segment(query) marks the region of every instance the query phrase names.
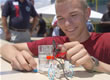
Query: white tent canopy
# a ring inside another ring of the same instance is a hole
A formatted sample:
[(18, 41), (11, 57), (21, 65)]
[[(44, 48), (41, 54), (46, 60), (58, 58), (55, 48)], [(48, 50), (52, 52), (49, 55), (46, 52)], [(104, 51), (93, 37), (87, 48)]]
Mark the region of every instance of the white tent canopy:
[(50, 5), (40, 8), (36, 9), (38, 13), (40, 13), (50, 15), (55, 15), (56, 11), (55, 13), (55, 5), (53, 4), (51, 5)]
[[(40, 13), (48, 15), (55, 15), (56, 14), (55, 9), (55, 4), (51, 4), (53, 5), (48, 5), (48, 6), (37, 9), (37, 12)], [(91, 10), (91, 12), (90, 19), (94, 21), (100, 21), (101, 17), (102, 19), (103, 14), (95, 11), (93, 10)]]

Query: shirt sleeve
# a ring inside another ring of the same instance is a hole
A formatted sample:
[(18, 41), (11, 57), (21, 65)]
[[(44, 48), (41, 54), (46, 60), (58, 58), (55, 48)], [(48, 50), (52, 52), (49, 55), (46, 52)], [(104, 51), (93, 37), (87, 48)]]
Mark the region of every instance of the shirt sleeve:
[(103, 48), (105, 48), (105, 53), (103, 53), (104, 58), (107, 63), (110, 64), (110, 33), (104, 33), (107, 35), (104, 35), (104, 43)]
[(8, 0), (3, 6), (2, 12), (2, 16), (5, 16), (6, 17), (10, 15), (10, 2)]
[(31, 16), (33, 17), (38, 16), (38, 14), (33, 5), (31, 5)]
[[(101, 60), (103, 62), (110, 64), (110, 33), (105, 33), (100, 37), (99, 41), (98, 45), (99, 43), (99, 49), (98, 47), (99, 54), (97, 54), (99, 58), (99, 60)], [(96, 46), (96, 48), (97, 48), (97, 47)]]

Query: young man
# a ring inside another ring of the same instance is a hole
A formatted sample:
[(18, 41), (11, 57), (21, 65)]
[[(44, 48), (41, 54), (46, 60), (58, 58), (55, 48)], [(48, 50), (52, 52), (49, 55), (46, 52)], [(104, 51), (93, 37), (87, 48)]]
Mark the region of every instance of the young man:
[[(38, 54), (38, 45), (43, 45), (52, 44), (52, 41), (55, 40), (57, 44), (63, 44), (63, 46), (61, 49), (62, 52), (66, 51), (68, 53), (65, 55), (67, 60), (68, 60), (73, 64), (77, 66), (78, 66), (82, 65), (86, 70), (91, 71), (108, 72), (110, 72), (110, 43), (109, 45), (110, 37), (110, 33), (106, 33), (102, 34), (93, 33), (89, 34), (89, 33), (86, 26), (86, 22), (87, 22), (90, 15), (90, 7), (89, 9), (85, 0), (56, 0), (56, 12), (58, 21), (58, 25), (62, 30), (65, 34), (66, 36), (53, 37), (49, 37), (44, 39), (33, 42), (24, 43), (11, 45), (6, 45), (2, 47), (1, 52), (2, 57), (10, 62), (11, 62), (12, 67), (15, 69), (31, 71), (32, 69), (36, 68), (36, 64), (37, 65), (33, 57), (31, 56), (37, 56)], [(6, 49), (8, 50), (5, 50)]]

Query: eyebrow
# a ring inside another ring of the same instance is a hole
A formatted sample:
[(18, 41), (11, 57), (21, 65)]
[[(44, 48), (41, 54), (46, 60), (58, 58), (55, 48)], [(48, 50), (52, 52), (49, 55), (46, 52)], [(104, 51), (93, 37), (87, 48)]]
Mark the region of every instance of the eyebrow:
[(71, 14), (79, 12), (76, 10), (72, 10), (70, 13)]
[[(76, 8), (75, 10), (70, 11), (69, 14), (74, 14), (78, 12)], [(63, 18), (61, 17), (63, 16), (56, 16), (58, 20), (59, 17)]]
[[(70, 12), (69, 14), (74, 14), (78, 12), (76, 11), (72, 12), (74, 11)], [(63, 17), (61, 16), (57, 16), (57, 18)]]

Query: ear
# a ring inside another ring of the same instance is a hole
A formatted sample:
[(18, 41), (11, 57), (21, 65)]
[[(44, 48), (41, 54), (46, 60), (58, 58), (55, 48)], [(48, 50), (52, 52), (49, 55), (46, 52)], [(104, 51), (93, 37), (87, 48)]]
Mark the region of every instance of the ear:
[(88, 7), (86, 10), (86, 20), (87, 22), (89, 18), (91, 13), (91, 8)]

